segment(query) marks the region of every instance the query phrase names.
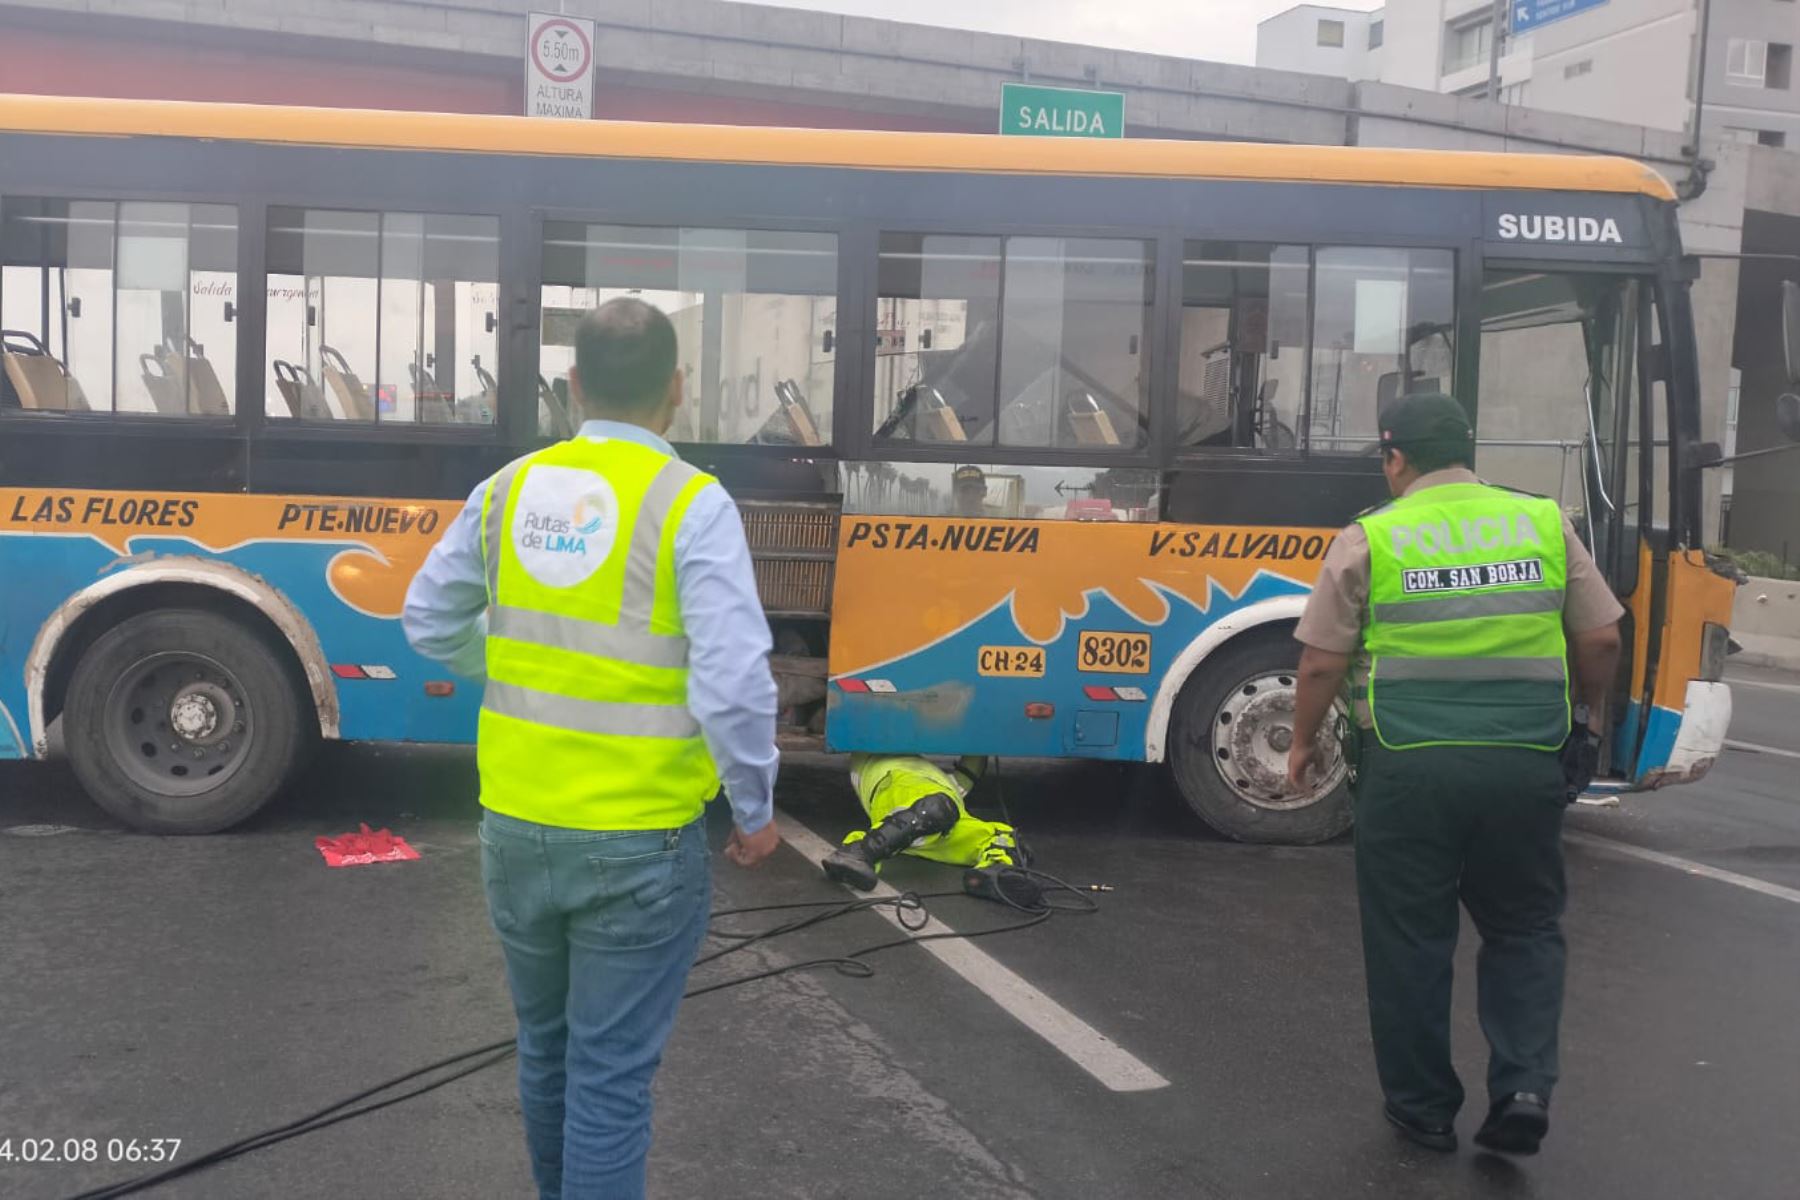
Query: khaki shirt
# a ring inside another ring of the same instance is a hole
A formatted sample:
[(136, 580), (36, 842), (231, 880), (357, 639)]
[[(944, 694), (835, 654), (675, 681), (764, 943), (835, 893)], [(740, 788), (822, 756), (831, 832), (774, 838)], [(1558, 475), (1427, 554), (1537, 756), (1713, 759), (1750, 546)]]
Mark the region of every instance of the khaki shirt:
[[(1321, 651), (1356, 655), (1353, 679), (1366, 682), (1366, 660), (1361, 652), (1363, 628), (1366, 622), (1372, 563), (1366, 533), (1361, 525), (1353, 522), (1337, 537), (1328, 552), (1296, 631), (1298, 641)], [(1565, 517), (1564, 526), (1567, 574), (1563, 613), (1565, 630), (1574, 635), (1617, 622), (1625, 611), (1599, 571), (1590, 554)], [(1471, 469), (1452, 468), (1423, 475), (1406, 490), (1406, 496), (1436, 486), (1482, 482)], [(1357, 704), (1359, 721), (1366, 727), (1369, 723), (1364, 704)]]

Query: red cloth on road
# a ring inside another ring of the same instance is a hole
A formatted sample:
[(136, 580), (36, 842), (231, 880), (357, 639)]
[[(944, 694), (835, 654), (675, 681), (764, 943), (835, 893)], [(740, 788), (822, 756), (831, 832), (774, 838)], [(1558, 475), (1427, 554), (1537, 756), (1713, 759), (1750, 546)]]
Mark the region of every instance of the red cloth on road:
[(385, 828), (373, 831), (364, 822), (360, 827), (360, 832), (343, 834), (334, 838), (321, 836), (314, 840), (328, 867), (347, 867), (374, 863), (416, 860), (421, 856), (402, 839)]

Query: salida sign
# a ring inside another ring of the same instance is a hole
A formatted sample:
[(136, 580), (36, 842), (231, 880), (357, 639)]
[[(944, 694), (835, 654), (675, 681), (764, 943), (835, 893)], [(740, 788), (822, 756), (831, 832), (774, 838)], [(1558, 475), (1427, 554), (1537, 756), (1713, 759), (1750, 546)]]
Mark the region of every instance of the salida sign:
[(1002, 86), (1000, 134), (1014, 136), (1120, 138), (1124, 136), (1124, 95), (1120, 93), (1007, 83)]
[(525, 112), (527, 116), (590, 119), (593, 115), (593, 89), (595, 22), (588, 20), (534, 12), (529, 15), (526, 49), (526, 77)]

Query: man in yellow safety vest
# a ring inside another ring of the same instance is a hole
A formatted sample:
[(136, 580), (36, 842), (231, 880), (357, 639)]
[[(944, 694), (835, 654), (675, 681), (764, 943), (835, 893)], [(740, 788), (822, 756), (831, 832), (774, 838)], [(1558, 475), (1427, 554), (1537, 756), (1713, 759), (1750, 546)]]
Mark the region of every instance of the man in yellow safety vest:
[(681, 461), (663, 438), (683, 397), (675, 330), (666, 315), (640, 300), (622, 297), (585, 316), (577, 330), (570, 394), (587, 419), (575, 437), (514, 461), (478, 487), (410, 587), (403, 619), (417, 651), (485, 682), (478, 732), (483, 877), (492, 920), (501, 941), (518, 1021), (519, 1080), (528, 1147), (540, 1197), (642, 1198), (650, 1133), (649, 1088), (708, 918), (712, 882), (702, 808), (724, 785), (736, 822), (724, 854), (739, 866), (756, 866), (781, 843), (772, 814), (776, 691), (769, 667), (770, 638), (739, 513), (716, 480)]

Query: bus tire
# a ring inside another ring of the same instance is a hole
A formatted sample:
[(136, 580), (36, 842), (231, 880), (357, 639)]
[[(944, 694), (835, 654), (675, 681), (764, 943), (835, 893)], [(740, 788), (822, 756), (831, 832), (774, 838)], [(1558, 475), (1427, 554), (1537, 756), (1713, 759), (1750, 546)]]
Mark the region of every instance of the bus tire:
[(1352, 808), (1341, 756), (1331, 747), (1324, 783), (1304, 796), (1287, 795), (1284, 786), (1299, 645), (1286, 635), (1241, 638), (1224, 646), (1200, 665), (1178, 694), (1171, 715), (1168, 760), (1176, 787), (1193, 811), (1211, 828), (1237, 841), (1271, 844), (1315, 844), (1343, 834), (1352, 824)]
[(236, 620), (198, 609), (163, 609), (132, 616), (99, 637), (80, 657), (71, 676), (63, 713), (65, 741), (76, 777), (93, 800), (109, 814), (137, 830), (161, 834), (206, 834), (235, 826), (263, 807), (290, 780), (312, 740), (311, 711), (284, 659), (265, 640)]

